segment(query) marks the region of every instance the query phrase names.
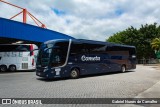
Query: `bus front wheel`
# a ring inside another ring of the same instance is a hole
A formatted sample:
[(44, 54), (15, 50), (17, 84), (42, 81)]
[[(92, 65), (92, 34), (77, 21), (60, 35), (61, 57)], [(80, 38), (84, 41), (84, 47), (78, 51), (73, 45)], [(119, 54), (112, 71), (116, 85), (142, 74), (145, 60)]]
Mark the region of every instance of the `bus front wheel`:
[(9, 67), (9, 71), (14, 72), (16, 71), (16, 66), (14, 65), (10, 65)]
[(79, 70), (77, 68), (73, 68), (75, 69), (72, 69), (70, 73), (70, 77), (73, 79), (75, 79), (79, 77)]
[(126, 70), (126, 67), (127, 66), (123, 65), (121, 67), (121, 71), (123, 74)]
[(5, 72), (7, 71), (7, 66), (5, 65), (1, 65), (0, 67), (0, 71)]

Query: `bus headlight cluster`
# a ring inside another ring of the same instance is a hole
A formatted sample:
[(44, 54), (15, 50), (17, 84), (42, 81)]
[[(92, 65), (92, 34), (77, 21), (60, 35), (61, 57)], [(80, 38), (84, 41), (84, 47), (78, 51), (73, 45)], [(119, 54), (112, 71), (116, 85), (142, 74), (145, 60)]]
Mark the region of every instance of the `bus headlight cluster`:
[(43, 73), (44, 72), (45, 72), (49, 69), (44, 69)]

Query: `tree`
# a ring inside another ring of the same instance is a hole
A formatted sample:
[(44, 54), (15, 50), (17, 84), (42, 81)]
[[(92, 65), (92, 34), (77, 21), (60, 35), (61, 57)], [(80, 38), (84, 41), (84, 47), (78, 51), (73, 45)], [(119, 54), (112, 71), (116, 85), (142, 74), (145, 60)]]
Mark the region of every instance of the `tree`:
[(152, 40), (151, 45), (153, 49), (158, 51), (159, 49), (160, 51), (160, 38), (156, 38)]
[(160, 58), (160, 38), (156, 38), (152, 40), (151, 45), (152, 47), (155, 51), (156, 56), (159, 60)]
[(136, 47), (137, 57), (139, 59), (147, 58), (145, 59), (154, 58), (156, 57), (155, 54), (154, 50), (151, 46), (151, 41), (152, 43), (153, 38), (160, 38), (160, 26), (157, 26), (157, 23), (155, 23), (153, 24), (147, 25), (149, 24), (141, 25), (142, 26), (138, 29), (137, 29), (132, 26), (123, 31), (117, 33), (109, 37), (106, 41), (111, 42), (122, 44), (131, 45)]

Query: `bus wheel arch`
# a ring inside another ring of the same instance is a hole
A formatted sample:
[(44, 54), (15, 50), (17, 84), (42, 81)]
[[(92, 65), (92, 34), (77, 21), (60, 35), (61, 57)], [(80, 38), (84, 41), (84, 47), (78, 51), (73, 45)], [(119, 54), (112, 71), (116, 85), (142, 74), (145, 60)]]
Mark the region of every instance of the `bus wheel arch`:
[(123, 64), (121, 66), (121, 71), (123, 74), (126, 70), (126, 66), (127, 65)]
[(0, 65), (0, 71), (5, 72), (7, 71), (7, 66), (5, 65)]
[(13, 72), (16, 71), (17, 67), (16, 69), (16, 65), (9, 65), (9, 69), (8, 67), (9, 71)]
[(77, 79), (80, 75), (80, 69), (77, 67), (75, 67), (71, 69), (70, 73), (70, 77), (73, 79)]

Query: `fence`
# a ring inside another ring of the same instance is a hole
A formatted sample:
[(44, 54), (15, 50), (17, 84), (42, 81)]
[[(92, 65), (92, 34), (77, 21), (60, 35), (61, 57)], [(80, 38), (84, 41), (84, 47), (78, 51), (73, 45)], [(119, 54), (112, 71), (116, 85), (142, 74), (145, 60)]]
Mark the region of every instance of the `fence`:
[(150, 59), (137, 59), (137, 64), (156, 64), (160, 63), (160, 59), (156, 59), (152, 58)]

